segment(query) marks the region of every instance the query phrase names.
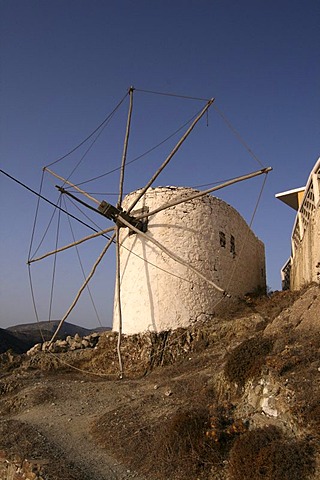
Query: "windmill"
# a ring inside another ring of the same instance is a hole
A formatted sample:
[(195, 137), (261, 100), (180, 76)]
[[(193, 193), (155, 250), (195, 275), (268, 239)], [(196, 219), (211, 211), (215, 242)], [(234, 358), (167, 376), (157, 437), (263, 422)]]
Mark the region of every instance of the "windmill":
[[(98, 257), (95, 261), (68, 309), (60, 319), (59, 324), (50, 342), (54, 341), (63, 323), (67, 319), (94, 275), (100, 262), (113, 243), (116, 247), (116, 259), (115, 322), (118, 333), (118, 352), (120, 372), (121, 377), (123, 372), (120, 349), (123, 321), (122, 308), (122, 299), (125, 292), (122, 285), (124, 281), (124, 271), (121, 264), (121, 252), (124, 248), (131, 253), (134, 249), (126, 247), (125, 240), (134, 236), (142, 242), (152, 245), (153, 249), (190, 272), (216, 292), (219, 297), (219, 301), (230, 298), (230, 291), (214, 281), (208, 272), (204, 272), (201, 266), (196, 266), (172, 249), (167, 247), (163, 241), (159, 241), (154, 234), (150, 233), (148, 223), (162, 212), (167, 212), (182, 205), (188, 205), (192, 202), (198, 202), (208, 197), (210, 193), (233, 184), (262, 175), (267, 175), (272, 167), (264, 167), (252, 172), (226, 181), (201, 191), (190, 189), (171, 189), (175, 194), (168, 197), (168, 187), (162, 191), (166, 192), (163, 202), (151, 208), (145, 208), (145, 200), (148, 196), (156, 180), (168, 165), (202, 117), (206, 114), (209, 108), (213, 105), (214, 99), (206, 100), (205, 105), (192, 121), (182, 136), (143, 188), (137, 190), (124, 199), (124, 184), (127, 161), (127, 156), (133, 107), (133, 97), (135, 90), (132, 86), (128, 91), (129, 105), (122, 155), (117, 201), (113, 203), (99, 200), (76, 184), (56, 173), (49, 166), (44, 168), (44, 172), (59, 180), (63, 184), (55, 185), (61, 197), (65, 197), (112, 222), (111, 226), (63, 246), (54, 249), (40, 256), (30, 255), (28, 262), (29, 266), (52, 255), (56, 256), (57, 254), (94, 238), (111, 234)], [(142, 259), (148, 263), (148, 258)], [(139, 297), (135, 300), (139, 303)]]

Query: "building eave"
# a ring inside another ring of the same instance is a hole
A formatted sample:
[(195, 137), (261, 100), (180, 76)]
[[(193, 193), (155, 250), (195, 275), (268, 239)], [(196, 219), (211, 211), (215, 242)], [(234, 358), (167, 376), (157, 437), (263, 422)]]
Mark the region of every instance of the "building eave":
[(292, 208), (297, 211), (299, 210), (299, 193), (301, 193), (305, 191), (305, 187), (302, 187), (298, 188), (276, 194), (275, 197), (283, 202)]

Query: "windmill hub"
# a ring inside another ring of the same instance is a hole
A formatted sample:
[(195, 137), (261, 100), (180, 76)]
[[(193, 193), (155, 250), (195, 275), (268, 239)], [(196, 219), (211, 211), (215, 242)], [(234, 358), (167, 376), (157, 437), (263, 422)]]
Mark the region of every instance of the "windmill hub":
[(87, 203), (81, 200), (65, 189), (61, 186), (56, 185), (56, 187), (61, 193), (69, 196), (78, 202), (92, 210), (99, 213), (115, 223), (120, 227), (126, 227), (120, 220), (119, 222), (119, 217), (123, 218), (127, 222), (134, 227), (142, 232), (146, 232), (147, 228), (147, 220), (145, 219), (140, 220), (131, 215), (126, 212), (120, 207), (116, 207), (109, 203), (105, 201), (101, 202), (97, 209), (91, 206)]
[(102, 201), (97, 210), (103, 215), (109, 219), (113, 221), (120, 227), (125, 227), (118, 219), (119, 215), (120, 216), (133, 226), (142, 232), (146, 232), (146, 223), (141, 221), (130, 215), (121, 208), (116, 207), (106, 201)]

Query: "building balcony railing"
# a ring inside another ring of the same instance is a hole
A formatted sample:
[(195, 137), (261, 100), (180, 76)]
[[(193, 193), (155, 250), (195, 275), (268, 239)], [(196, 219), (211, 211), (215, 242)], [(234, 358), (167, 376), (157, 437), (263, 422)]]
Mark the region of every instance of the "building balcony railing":
[(314, 210), (318, 207), (320, 199), (320, 157), (316, 163), (316, 164), (309, 177), (306, 187), (303, 199), (300, 206), (298, 211), (293, 229), (292, 238), (292, 256), (294, 256), (295, 252), (299, 245), (303, 241), (304, 234), (309, 224), (310, 219)]

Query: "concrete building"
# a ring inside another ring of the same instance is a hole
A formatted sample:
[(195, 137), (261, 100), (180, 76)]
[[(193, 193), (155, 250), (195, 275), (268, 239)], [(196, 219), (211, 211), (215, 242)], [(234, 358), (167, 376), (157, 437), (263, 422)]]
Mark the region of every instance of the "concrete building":
[(320, 283), (320, 159), (319, 157), (309, 176), (306, 186), (277, 194), (276, 197), (297, 211), (291, 239), (291, 256), (282, 269), (281, 273), (283, 289), (297, 290), (307, 284), (314, 282)]
[[(254, 290), (266, 288), (264, 245), (253, 233), (245, 221), (235, 209), (223, 201), (215, 197), (207, 195), (163, 210), (149, 217), (146, 234), (155, 239), (169, 251), (185, 261), (209, 280), (217, 285), (229, 295), (224, 295), (194, 271), (174, 260), (152, 243), (139, 235), (130, 233), (127, 228), (121, 228), (121, 294), (122, 330), (126, 335), (147, 331), (162, 331), (187, 326), (200, 319), (210, 319), (220, 312), (225, 312), (238, 297)], [(136, 206), (133, 215), (140, 211), (151, 211), (179, 197), (187, 197), (196, 192), (190, 188), (160, 187), (148, 190)], [(126, 197), (123, 204), (124, 210), (132, 203), (139, 191), (135, 191)], [(115, 300), (113, 329), (118, 332), (119, 326), (117, 300)]]

